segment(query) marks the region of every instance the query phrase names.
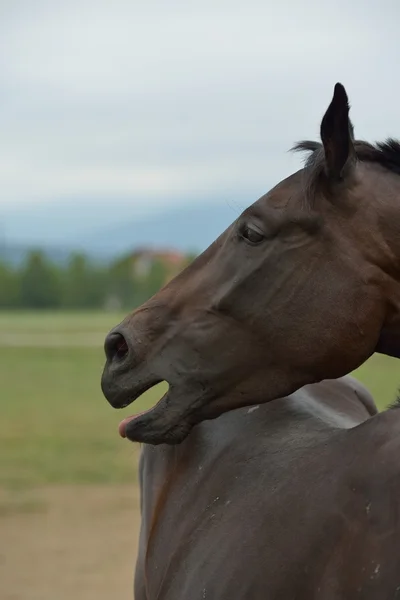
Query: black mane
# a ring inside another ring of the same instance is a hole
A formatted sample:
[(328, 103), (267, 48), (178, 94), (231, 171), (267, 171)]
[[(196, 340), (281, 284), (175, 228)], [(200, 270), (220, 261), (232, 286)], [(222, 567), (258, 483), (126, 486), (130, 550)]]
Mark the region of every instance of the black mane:
[[(400, 175), (400, 141), (390, 138), (383, 142), (379, 142), (374, 145), (364, 141), (357, 140), (353, 142), (356, 154), (357, 160), (378, 164), (392, 172)], [(305, 140), (297, 143), (291, 150), (295, 152), (307, 152), (308, 156), (305, 163), (304, 174), (304, 183), (305, 193), (308, 200), (312, 204), (316, 196), (318, 189), (320, 178), (325, 171), (325, 158), (323, 146), (320, 142), (310, 141)]]
[(395, 400), (389, 404), (388, 409), (399, 409), (400, 407), (400, 389), (397, 394), (397, 396)]
[[(379, 142), (374, 145), (367, 142), (358, 140), (354, 142), (357, 158), (362, 161), (377, 163), (391, 171), (400, 175), (400, 141), (389, 137), (385, 142)], [(296, 152), (304, 152), (311, 153), (306, 162), (306, 167), (317, 169), (323, 160), (323, 148), (321, 143), (312, 141), (301, 141), (291, 149)]]

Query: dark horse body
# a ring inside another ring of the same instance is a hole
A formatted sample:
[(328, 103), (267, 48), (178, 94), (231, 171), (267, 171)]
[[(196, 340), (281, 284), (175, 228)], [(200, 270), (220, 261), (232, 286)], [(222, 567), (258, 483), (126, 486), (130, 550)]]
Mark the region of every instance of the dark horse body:
[(400, 469), (397, 464), (400, 448), (400, 409), (393, 409), (369, 419), (376, 411), (372, 400), (362, 386), (350, 378), (306, 386), (290, 397), (270, 403), (228, 412), (217, 420), (202, 423), (178, 446), (143, 446), (140, 464), (142, 524), (135, 581), (135, 600), (233, 600), (310, 600), (317, 597), (326, 600), (386, 600), (400, 598), (400, 561), (398, 553), (400, 534)]
[(354, 398), (353, 385), (332, 381), (353, 371), (376, 351), (400, 358), (400, 144), (392, 141), (376, 146), (354, 140), (346, 92), (339, 83), (321, 124), (321, 143), (305, 142), (298, 147), (312, 153), (304, 168), (287, 178), (247, 209), (200, 257), (108, 335), (105, 345), (107, 359), (101, 386), (112, 407), (123, 408), (161, 380), (170, 383), (168, 392), (153, 409), (126, 419), (120, 424), (120, 435), (155, 447), (144, 446), (141, 468), (143, 526), (141, 535), (135, 600), (240, 599), (372, 598), (378, 600), (400, 597), (400, 560), (396, 555), (400, 532), (398, 514), (400, 505), (399, 428), (400, 411), (393, 410), (369, 418), (365, 391)]

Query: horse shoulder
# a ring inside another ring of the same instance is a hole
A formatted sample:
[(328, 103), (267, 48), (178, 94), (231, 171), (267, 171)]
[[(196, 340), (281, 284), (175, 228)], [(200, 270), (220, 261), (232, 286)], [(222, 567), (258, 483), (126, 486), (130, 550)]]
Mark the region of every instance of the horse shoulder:
[(400, 590), (400, 562), (397, 551), (400, 534), (400, 464), (398, 459), (400, 452), (400, 409), (390, 409), (364, 422), (350, 433), (350, 439), (354, 433), (354, 444), (352, 448), (355, 458), (353, 466), (350, 468), (343, 493), (347, 494), (346, 515), (351, 522), (354, 539), (363, 568), (367, 570), (367, 561), (376, 564), (372, 579), (383, 577), (390, 581), (395, 579)]

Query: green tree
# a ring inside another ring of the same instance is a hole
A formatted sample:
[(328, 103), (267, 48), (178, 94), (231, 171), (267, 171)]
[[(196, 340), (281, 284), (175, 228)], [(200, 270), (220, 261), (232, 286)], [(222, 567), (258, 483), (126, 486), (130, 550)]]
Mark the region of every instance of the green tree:
[(40, 250), (35, 250), (30, 252), (20, 272), (20, 303), (22, 307), (37, 309), (58, 308), (61, 303), (61, 295), (60, 274), (57, 270), (46, 258)]
[(99, 308), (103, 305), (105, 296), (104, 284), (105, 282), (104, 270), (91, 264), (83, 254), (78, 253), (72, 255), (66, 268), (63, 275), (63, 287), (62, 302), (63, 306), (74, 309), (81, 308)]
[(150, 263), (147, 268), (145, 274), (139, 274), (134, 277), (134, 285), (133, 306), (138, 306), (145, 302), (156, 293), (157, 293), (162, 286), (166, 283), (167, 275), (167, 270), (165, 264), (160, 260), (151, 258)]
[(0, 308), (5, 309), (15, 308), (18, 304), (19, 299), (18, 280), (17, 274), (13, 268), (4, 262), (0, 262)]
[(147, 298), (149, 298), (155, 294), (165, 285), (167, 278), (167, 269), (164, 263), (160, 260), (156, 259), (153, 263), (150, 270), (147, 281), (146, 292)]
[(135, 298), (135, 291), (138, 284), (134, 274), (131, 255), (123, 256), (112, 263), (109, 268), (107, 278), (107, 294), (109, 298), (113, 298), (122, 307), (127, 308), (131, 308), (136, 305)]

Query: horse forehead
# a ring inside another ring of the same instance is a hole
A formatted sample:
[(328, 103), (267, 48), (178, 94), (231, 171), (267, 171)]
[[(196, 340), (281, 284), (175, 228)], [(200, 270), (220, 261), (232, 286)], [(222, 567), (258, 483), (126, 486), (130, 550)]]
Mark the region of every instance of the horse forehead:
[(300, 205), (300, 199), (304, 194), (303, 168), (280, 182), (255, 202), (254, 206), (258, 208), (284, 209), (294, 205)]

